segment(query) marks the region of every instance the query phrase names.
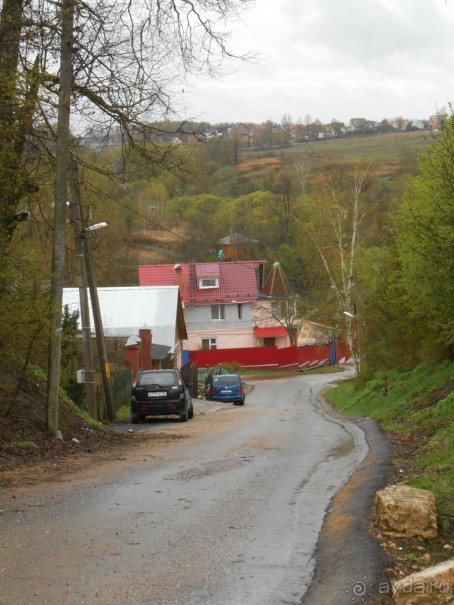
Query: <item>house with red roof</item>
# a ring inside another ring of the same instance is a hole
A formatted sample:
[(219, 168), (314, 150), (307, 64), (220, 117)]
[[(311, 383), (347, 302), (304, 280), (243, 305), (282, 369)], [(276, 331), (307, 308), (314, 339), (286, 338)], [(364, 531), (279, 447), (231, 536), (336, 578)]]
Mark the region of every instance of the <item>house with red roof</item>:
[[(290, 345), (287, 331), (283, 323), (276, 320), (272, 313), (273, 293), (264, 288), (269, 280), (265, 280), (265, 261), (244, 261), (230, 262), (219, 262), (149, 265), (139, 266), (139, 286), (163, 286), (178, 285), (183, 305), (184, 317), (188, 335), (185, 347), (190, 350), (243, 348), (272, 345), (283, 347)], [(270, 312), (257, 312), (257, 305), (268, 305)], [(281, 277), (277, 280), (281, 283)]]

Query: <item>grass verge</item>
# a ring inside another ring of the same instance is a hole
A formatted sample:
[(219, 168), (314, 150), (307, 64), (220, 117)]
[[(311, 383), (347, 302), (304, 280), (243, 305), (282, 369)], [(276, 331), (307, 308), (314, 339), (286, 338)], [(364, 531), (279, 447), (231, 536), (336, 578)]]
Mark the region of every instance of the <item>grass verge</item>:
[[(393, 444), (393, 456), (390, 483), (401, 482), (412, 486), (431, 490), (437, 497), (439, 520), (439, 538), (433, 541), (426, 541), (422, 547), (420, 541), (406, 541), (401, 561), (411, 564), (409, 571), (450, 556), (454, 551), (454, 365), (451, 360), (436, 364), (422, 365), (412, 369), (398, 369), (377, 375), (361, 387), (353, 380), (342, 383), (337, 387), (325, 393), (325, 397), (332, 406), (346, 415), (371, 417), (378, 420)], [(419, 556), (419, 564), (413, 561), (414, 556)], [(420, 561), (422, 552), (426, 558)]]

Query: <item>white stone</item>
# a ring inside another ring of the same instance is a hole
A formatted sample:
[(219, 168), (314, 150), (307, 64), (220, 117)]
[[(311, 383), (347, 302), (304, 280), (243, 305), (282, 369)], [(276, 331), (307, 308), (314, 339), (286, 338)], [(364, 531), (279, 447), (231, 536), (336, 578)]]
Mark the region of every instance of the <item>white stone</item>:
[(393, 583), (393, 594), (396, 605), (454, 605), (454, 558), (447, 561), (422, 571), (410, 575)]

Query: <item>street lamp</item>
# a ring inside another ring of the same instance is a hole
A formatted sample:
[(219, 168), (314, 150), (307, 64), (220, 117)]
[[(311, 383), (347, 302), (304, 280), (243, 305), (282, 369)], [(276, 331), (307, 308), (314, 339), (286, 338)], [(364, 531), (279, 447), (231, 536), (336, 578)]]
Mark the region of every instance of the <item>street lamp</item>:
[(91, 259), (89, 240), (87, 234), (92, 231), (108, 226), (107, 222), (101, 222), (82, 229), (80, 237), (83, 242), (83, 249), (85, 261), (86, 274), (89, 288), (93, 316), (95, 327), (96, 337), (103, 385), (108, 419), (111, 421), (115, 420), (115, 411), (109, 378), (110, 378), (110, 367), (107, 358), (103, 327), (96, 284), (94, 277)]

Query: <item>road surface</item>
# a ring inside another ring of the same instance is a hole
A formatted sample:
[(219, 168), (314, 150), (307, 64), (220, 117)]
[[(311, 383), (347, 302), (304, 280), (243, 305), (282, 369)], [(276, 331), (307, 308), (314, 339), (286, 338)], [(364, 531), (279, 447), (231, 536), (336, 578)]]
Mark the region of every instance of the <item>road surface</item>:
[[(101, 467), (89, 476), (41, 486), (13, 495), (7, 491), (0, 498), (0, 605), (278, 605), (299, 604), (314, 574), (316, 544), (330, 500), (366, 456), (368, 448), (364, 433), (357, 424), (325, 415), (317, 395), (335, 375), (300, 375), (289, 378), (257, 381), (243, 408), (224, 404), (209, 405), (204, 415), (197, 415), (188, 425), (170, 421), (140, 425), (136, 428), (174, 435), (175, 445), (143, 447), (130, 461)], [(206, 421), (235, 414), (234, 422), (212, 424), (212, 429), (180, 441), (177, 432)], [(195, 408), (203, 411), (203, 402)]]

